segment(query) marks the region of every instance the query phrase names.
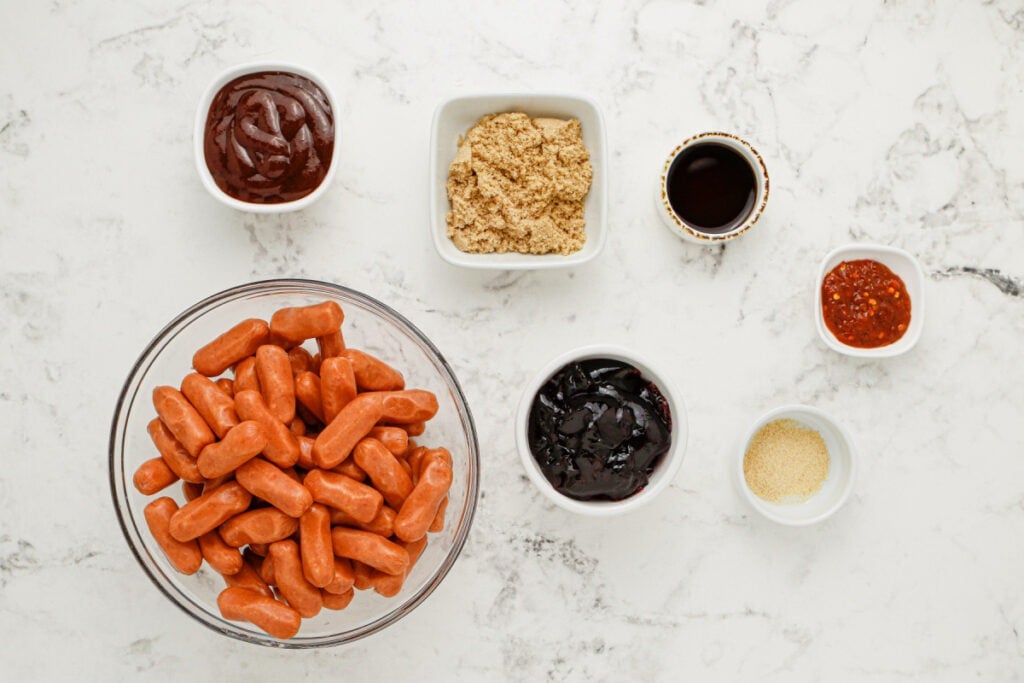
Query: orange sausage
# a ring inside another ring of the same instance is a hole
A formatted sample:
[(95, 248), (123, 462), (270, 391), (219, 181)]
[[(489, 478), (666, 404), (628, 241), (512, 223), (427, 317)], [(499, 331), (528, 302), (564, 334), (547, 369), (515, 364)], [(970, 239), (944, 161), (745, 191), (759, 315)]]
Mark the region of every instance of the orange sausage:
[(197, 460), (199, 472), (207, 479), (212, 479), (229, 474), (264, 450), (268, 442), (266, 434), (261, 424), (252, 420), (245, 420), (230, 430), (221, 441), (213, 443), (205, 447)]
[(344, 320), (344, 315), (340, 306), (332, 301), (326, 301), (319, 304), (301, 307), (284, 308), (274, 312), (270, 322), (270, 329), (273, 334), (285, 340), (301, 343), (302, 341), (316, 337), (329, 335), (339, 330)]
[(315, 440), (311, 437), (305, 436), (299, 436), (297, 439), (300, 449), (300, 454), (295, 466), (308, 470), (316, 468), (316, 464), (312, 454), (313, 445)]
[(412, 479), (414, 483), (418, 482), (422, 461), (427, 452), (426, 447), (418, 446), (410, 451), (409, 455), (406, 457), (405, 462), (410, 466)]
[(352, 564), (350, 559), (333, 556), (333, 548), (332, 546), (333, 570), (332, 580), (322, 588), (325, 593), (336, 594), (343, 594), (350, 590), (354, 584), (354, 573)]
[(192, 540), (214, 529), (233, 516), (247, 509), (251, 501), (251, 494), (233, 480), (203, 494), (195, 500), (188, 503), (173, 515), (170, 525), (171, 536), (181, 541)]
[(287, 352), (293, 375), (297, 375), (303, 372), (310, 371), (313, 366), (313, 359), (311, 353), (300, 346), (292, 349)]
[(371, 521), (366, 523), (359, 522), (343, 511), (335, 509), (331, 509), (330, 513), (331, 517), (331, 524), (336, 525), (351, 526), (376, 533), (386, 538), (390, 537), (393, 533), (394, 520), (397, 514), (395, 510), (385, 505)]
[(327, 609), (336, 610), (341, 610), (347, 607), (351, 602), (354, 596), (354, 590), (350, 588), (346, 591), (338, 594), (325, 592), (322, 593), (323, 606)]
[(300, 551), (304, 576), (313, 586), (324, 587), (334, 579), (334, 556), (330, 532), (331, 528), (330, 514), (327, 508), (316, 502), (302, 516), (299, 523)]
[(305, 435), (307, 427), (305, 422), (299, 417), (295, 417), (289, 425), (289, 429), (297, 438)]
[(229, 587), (220, 593), (217, 602), (222, 616), (227, 620), (249, 622), (257, 626), (273, 637), (284, 640), (294, 637), (299, 631), (301, 624), (301, 617), (298, 611), (281, 602), (248, 589), (239, 587)]
[(371, 576), (371, 580), (375, 591), (385, 597), (393, 597), (400, 592), (409, 573), (427, 545), (427, 540), (426, 536), (418, 541), (404, 544), (410, 558), (409, 567), (402, 575), (391, 575), (375, 570)]
[(309, 491), (279, 468), (261, 458), (254, 458), (237, 469), (235, 477), (238, 483), (255, 496), (266, 501), (279, 510), (292, 517), (299, 518), (312, 505), (313, 500)]
[(153, 538), (161, 548), (168, 560), (179, 572), (189, 575), (193, 574), (200, 568), (203, 558), (198, 545), (194, 540), (181, 541), (173, 536), (169, 531), (173, 517), (179, 510), (174, 500), (165, 496), (151, 501), (144, 509), (144, 515)]
[(274, 507), (265, 507), (241, 513), (225, 521), (219, 528), (219, 532), (225, 543), (233, 547), (239, 547), (253, 543), (272, 543), (291, 536), (298, 528), (298, 520), (287, 515)]
[(409, 437), (414, 437), (422, 435), (426, 428), (425, 422), (422, 421), (418, 422), (414, 422), (402, 425), (405, 431), (406, 431)]
[(382, 403), (381, 420), (386, 423), (403, 424), (423, 422), (431, 419), (438, 412), (438, 403), (435, 395), (431, 392), (419, 389), (387, 392), (382, 393)]
[(256, 363), (255, 354), (244, 359), (236, 365), (234, 372), (235, 376), (233, 389), (236, 396), (239, 391), (250, 390), (260, 392), (260, 387), (258, 377), (256, 371)]
[(383, 497), (376, 489), (336, 473), (315, 469), (307, 474), (304, 483), (315, 501), (344, 511), (357, 520), (366, 523), (374, 519), (383, 504)]
[(216, 440), (213, 432), (199, 413), (177, 389), (167, 386), (159, 386), (153, 390), (153, 404), (162, 422), (193, 458), (197, 457), (202, 448)]
[(406, 549), (374, 533), (345, 527), (334, 527), (331, 532), (335, 555), (358, 561), (385, 573), (395, 575), (404, 573), (409, 564), (409, 555)]
[(449, 500), (449, 496), (445, 495), (442, 500), (435, 515), (433, 520), (428, 528), (428, 532), (436, 533), (444, 530), (445, 522), (445, 516)]
[(442, 500), (447, 494), (453, 479), (452, 468), (443, 459), (438, 458), (427, 462), (415, 487), (406, 499), (395, 520), (394, 529), (396, 536), (406, 542), (416, 541), (424, 536), (433, 521)]
[(234, 479), (234, 472), (222, 476), (211, 479), (205, 479), (202, 488), (202, 493), (206, 493), (211, 491)]
[(415, 471), (417, 479), (422, 476), (425, 467), (433, 460), (441, 460), (445, 462), (449, 468), (454, 469), (452, 457), (446, 448), (440, 447), (439, 448), (427, 449), (420, 460)]
[(234, 383), (231, 379), (225, 378), (220, 378), (215, 383), (218, 388), (229, 398), (233, 398), (234, 392)]
[(316, 337), (321, 359), (325, 359), (340, 356), (346, 347), (344, 340), (343, 334), (340, 329), (332, 334)]
[(303, 617), (313, 617), (322, 609), (321, 591), (307, 581), (303, 574), (299, 553), (298, 545), (292, 540), (281, 540), (270, 545), (270, 556), (274, 564), (274, 573), (278, 588), (283, 596), (294, 609)]
[(147, 424), (147, 429), (152, 441), (157, 448), (166, 464), (178, 477), (187, 482), (201, 483), (204, 479), (199, 471), (196, 461), (170, 431), (159, 418), (155, 418)]
[(290, 467), (295, 464), (299, 456), (299, 445), (296, 438), (285, 425), (276, 418), (268, 409), (260, 393), (249, 390), (237, 392), (235, 398), (236, 408), (240, 417), (245, 420), (255, 420), (261, 424), (267, 437), (267, 443), (263, 451), (267, 459), (280, 467)]
[(241, 553), (237, 549), (227, 545), (216, 531), (211, 531), (197, 537), (199, 548), (204, 558), (214, 570), (223, 575), (232, 575), (240, 572), (244, 563)]
[(414, 488), (410, 477), (395, 457), (381, 442), (371, 438), (364, 438), (356, 446), (353, 452), (353, 458), (357, 465), (365, 471), (373, 484), (383, 496), (388, 505), (396, 509), (400, 509), (406, 498)]
[(262, 395), (271, 413), (282, 423), (288, 424), (295, 418), (295, 391), (293, 374), (287, 352), (280, 347), (272, 345), (263, 345), (256, 352), (256, 370)]
[(300, 404), (308, 409), (322, 423), (326, 423), (322, 401), (321, 390), (322, 383), (320, 378), (312, 372), (301, 372), (294, 378), (296, 398)]
[(336, 467), (331, 470), (331, 471), (339, 473), (361, 482), (365, 482), (367, 475), (365, 471), (361, 468), (351, 459), (347, 459)]
[(182, 488), (183, 496), (188, 503), (202, 495), (203, 491), (204, 485), (191, 482), (182, 482)]
[(276, 585), (276, 579), (273, 568), (273, 561), (271, 557), (265, 556), (260, 564), (259, 571), (260, 577), (269, 585)]
[(243, 559), (243, 563), (238, 573), (231, 575), (222, 575), (226, 585), (229, 587), (238, 587), (247, 589), (258, 593), (270, 598), (274, 597), (273, 592), (267, 584), (260, 576), (258, 570), (254, 564), (258, 557), (255, 558), (247, 552), (247, 557)]
[(399, 458), (404, 457), (408, 451), (409, 445), (407, 432), (402, 427), (384, 426), (378, 426), (371, 429), (368, 436), (379, 441), (394, 455)]
[(358, 387), (362, 391), (391, 391), (404, 389), (405, 383), (402, 374), (382, 361), (371, 355), (355, 349), (345, 349), (342, 355), (351, 362)]
[(365, 590), (373, 587), (373, 573), (375, 570), (370, 566), (358, 561), (352, 561), (354, 578), (353, 585), (356, 590)]
[(411, 467), (407, 461), (403, 459), (399, 459), (399, 463), (413, 482), (415, 484), (416, 480), (413, 476), (413, 472)]
[(355, 398), (358, 392), (355, 376), (352, 365), (348, 359), (343, 357), (333, 357), (324, 359), (321, 365), (320, 374), (320, 382), (322, 409), (325, 424), (330, 424), (342, 409)]
[(133, 484), (137, 490), (145, 495), (153, 495), (176, 481), (180, 478), (173, 472), (162, 457), (156, 457), (142, 463), (133, 475)]
[(269, 552), (269, 544), (261, 543), (251, 543), (246, 550), (247, 554), (250, 550), (253, 555), (257, 556), (261, 558), (266, 558)]
[(253, 354), (260, 345), (265, 343), (269, 337), (269, 327), (265, 321), (257, 319), (246, 319), (198, 350), (193, 356), (192, 363), (197, 372), (210, 377), (219, 375), (235, 363)]
[(203, 375), (196, 373), (191, 373), (183, 379), (180, 390), (216, 435), (221, 439), (233, 427), (237, 425), (239, 421), (232, 398), (227, 395), (213, 382)]
[(316, 461), (322, 468), (329, 469), (335, 467), (348, 457), (354, 447), (373, 427), (380, 419), (382, 412), (382, 403), (380, 394), (371, 393), (359, 396), (346, 405), (337, 416), (319, 435), (314, 443), (313, 454)]

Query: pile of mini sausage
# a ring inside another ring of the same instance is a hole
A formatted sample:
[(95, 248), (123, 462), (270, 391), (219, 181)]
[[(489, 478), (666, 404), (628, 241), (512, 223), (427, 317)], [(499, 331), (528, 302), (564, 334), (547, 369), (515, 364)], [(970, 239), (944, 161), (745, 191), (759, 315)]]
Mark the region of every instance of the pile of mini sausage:
[[(295, 637), (303, 619), (315, 616), (322, 608), (343, 609), (351, 602), (355, 589), (371, 589), (388, 598), (398, 594), (411, 568), (426, 547), (428, 531), (442, 531), (454, 466), (447, 449), (419, 447), (410, 437), (420, 435), (439, 407), (431, 391), (405, 388), (403, 374), (368, 353), (346, 347), (341, 329), (344, 314), (336, 302), (278, 310), (268, 323), (255, 318), (243, 321), (194, 353), (193, 368), (179, 387), (159, 386), (152, 392), (157, 416), (147, 430), (161, 455), (143, 463), (134, 474), (133, 483), (142, 494), (153, 495), (181, 479), (186, 504), (181, 508), (167, 495), (151, 501), (144, 511), (150, 531), (172, 565), (183, 574), (196, 573), (204, 560), (224, 577), (227, 587), (218, 597), (219, 610), (225, 619), (250, 622), (279, 639)], [(315, 356), (301, 345), (314, 338), (319, 352)], [(217, 378), (233, 367), (232, 377)]]

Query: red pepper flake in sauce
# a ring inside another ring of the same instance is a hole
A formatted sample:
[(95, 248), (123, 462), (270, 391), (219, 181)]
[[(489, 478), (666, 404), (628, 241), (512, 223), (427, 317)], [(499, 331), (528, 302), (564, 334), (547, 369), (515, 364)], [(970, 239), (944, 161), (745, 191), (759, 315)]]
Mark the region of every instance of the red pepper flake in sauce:
[(911, 319), (911, 302), (903, 280), (883, 264), (869, 259), (843, 261), (827, 274), (822, 283), (822, 314), (828, 329), (845, 345), (861, 348), (873, 348), (890, 345), (898, 340), (905, 334)]

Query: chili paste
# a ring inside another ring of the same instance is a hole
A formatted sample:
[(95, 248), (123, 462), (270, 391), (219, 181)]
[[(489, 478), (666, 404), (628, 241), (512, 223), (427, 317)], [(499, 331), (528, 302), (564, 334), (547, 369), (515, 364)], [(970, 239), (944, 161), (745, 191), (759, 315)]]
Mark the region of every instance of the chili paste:
[(903, 280), (883, 264), (869, 259), (842, 261), (826, 275), (821, 285), (822, 313), (827, 327), (840, 342), (857, 348), (873, 348), (890, 345), (902, 337), (909, 326), (911, 318), (911, 302)]

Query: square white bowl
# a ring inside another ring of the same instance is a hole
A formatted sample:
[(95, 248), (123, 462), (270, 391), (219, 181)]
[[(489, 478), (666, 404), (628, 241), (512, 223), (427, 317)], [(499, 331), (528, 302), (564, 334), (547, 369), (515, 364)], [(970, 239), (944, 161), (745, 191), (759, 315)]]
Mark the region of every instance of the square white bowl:
[[(735, 478), (740, 492), (753, 508), (767, 518), (777, 523), (790, 526), (805, 526), (817, 523), (829, 517), (844, 505), (850, 496), (856, 480), (857, 466), (857, 452), (853, 438), (840, 423), (824, 412), (814, 407), (801, 405), (787, 405), (773, 410), (760, 417), (752, 426), (741, 441), (734, 467)], [(824, 441), (829, 455), (829, 469), (820, 490), (805, 501), (793, 504), (779, 504), (764, 500), (754, 493), (747, 484), (744, 472), (744, 462), (747, 449), (757, 432), (768, 423), (784, 419), (790, 419), (805, 427), (818, 432)]]
[[(825, 256), (818, 271), (815, 290), (815, 317), (818, 333), (826, 345), (838, 352), (851, 356), (867, 358), (878, 358), (898, 356), (912, 349), (920, 338), (924, 324), (924, 275), (919, 263), (910, 253), (898, 248), (880, 245), (852, 243), (835, 249)], [(911, 302), (911, 318), (909, 326), (902, 337), (890, 345), (872, 348), (861, 348), (848, 345), (838, 339), (827, 327), (822, 311), (821, 288), (825, 276), (842, 261), (869, 259), (884, 264), (904, 282)]]
[[(509, 94), (485, 94), (453, 97), (440, 103), (433, 117), (430, 148), (430, 206), (432, 239), (439, 254), (446, 262), (463, 267), (483, 269), (541, 269), (578, 265), (593, 259), (603, 248), (607, 235), (607, 148), (605, 122), (596, 101), (582, 95), (513, 93)], [(522, 112), (532, 117), (575, 118), (581, 122), (583, 142), (589, 151), (593, 172), (593, 180), (584, 205), (586, 240), (582, 249), (570, 255), (547, 254), (543, 255), (510, 253), (500, 254), (478, 254), (461, 252), (447, 236), (447, 214), (450, 208), (447, 192), (448, 169), (458, 150), (458, 140), (484, 115), (507, 112)]]

